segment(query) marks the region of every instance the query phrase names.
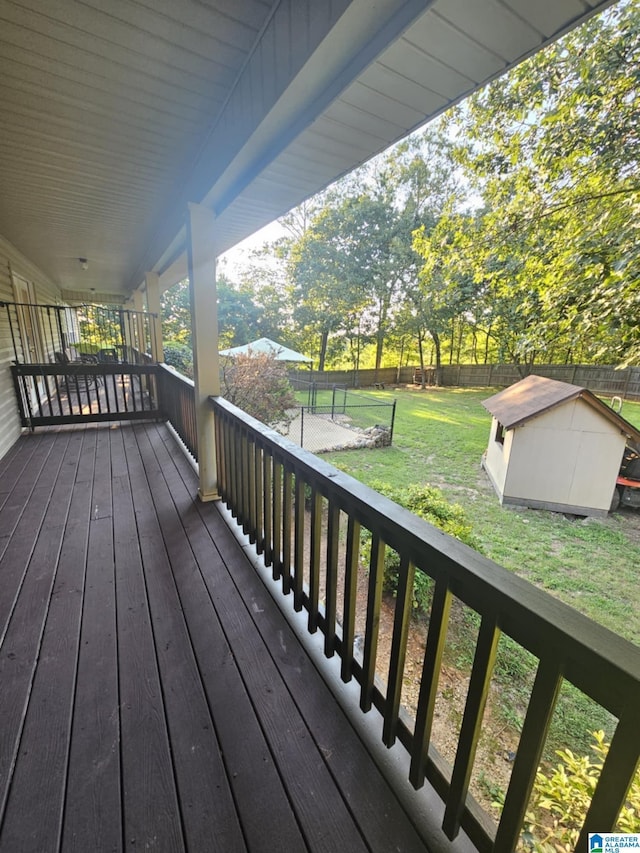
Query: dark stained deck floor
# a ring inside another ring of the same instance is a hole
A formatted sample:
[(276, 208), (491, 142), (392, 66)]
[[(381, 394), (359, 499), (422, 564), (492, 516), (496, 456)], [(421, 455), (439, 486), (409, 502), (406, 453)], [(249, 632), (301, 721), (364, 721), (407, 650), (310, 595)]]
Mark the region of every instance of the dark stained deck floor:
[(141, 423), (62, 428), (23, 436), (0, 464), (0, 853), (64, 851), (242, 851), (351, 853), (425, 850), (414, 829), (214, 505), (197, 502), (195, 476), (164, 425)]

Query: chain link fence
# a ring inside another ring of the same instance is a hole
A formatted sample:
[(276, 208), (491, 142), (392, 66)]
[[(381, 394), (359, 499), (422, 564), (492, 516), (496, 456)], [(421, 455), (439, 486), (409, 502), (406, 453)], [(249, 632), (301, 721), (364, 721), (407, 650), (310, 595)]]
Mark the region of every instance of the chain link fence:
[(288, 436), (303, 448), (316, 452), (365, 447), (384, 447), (392, 444), (395, 415), (396, 401), (387, 402), (365, 393), (349, 391), (343, 386), (328, 386), (317, 383), (294, 379), (292, 383), (299, 400), (303, 403), (297, 411), (289, 428)]

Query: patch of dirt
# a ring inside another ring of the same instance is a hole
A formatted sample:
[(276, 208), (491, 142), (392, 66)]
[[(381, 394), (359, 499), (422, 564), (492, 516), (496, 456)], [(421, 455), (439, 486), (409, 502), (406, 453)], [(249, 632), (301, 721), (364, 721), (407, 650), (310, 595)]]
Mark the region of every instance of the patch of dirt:
[[(501, 690), (494, 682), (490, 688), (472, 774), (471, 793), (488, 814), (497, 814), (492, 802), (497, 791), (506, 792), (519, 740), (519, 733), (515, 726), (505, 722)], [(439, 677), (431, 740), (442, 757), (453, 767), (469, 682), (469, 666), (460, 664), (455, 655), (456, 639), (466, 628), (455, 603), (451, 613), (447, 647)], [(413, 619), (409, 633), (403, 682), (402, 705), (414, 718), (417, 707), (428, 626), (426, 619)], [(386, 595), (382, 601), (378, 637), (377, 676), (385, 684), (387, 679), (393, 632), (395, 598)], [(355, 657), (362, 661), (368, 591), (368, 572), (361, 566), (358, 572), (357, 588)], [(633, 545), (640, 546), (640, 510), (622, 509), (605, 519), (593, 520), (599, 524), (604, 524), (624, 533)], [(345, 545), (342, 541), (339, 550), (339, 569), (337, 611), (340, 622), (343, 608)], [(493, 492), (483, 472), (479, 475), (477, 495), (481, 498)], [(310, 517), (308, 512), (305, 523), (305, 566), (309, 566), (310, 552), (309, 543)], [(323, 530), (320, 559), (320, 567), (326, 566), (326, 541)], [(562, 550), (562, 544), (555, 539), (551, 548), (555, 552)], [(321, 569), (320, 601), (324, 596), (324, 577)], [(347, 529), (344, 517), (341, 522), (341, 529)]]
[[(497, 687), (492, 684), (485, 711), (481, 736), (477, 748), (470, 792), (488, 813), (492, 814), (492, 791), (507, 789), (519, 736), (517, 731), (505, 723), (500, 710), (500, 698)], [(445, 649), (444, 662), (440, 670), (431, 741), (440, 754), (453, 767), (469, 684), (469, 669), (460, 669), (447, 659), (454, 656)], [(419, 695), (428, 626), (427, 618), (414, 618), (411, 622), (407, 645), (402, 694), (402, 707), (415, 719)], [(393, 634), (395, 599), (386, 593), (382, 600), (379, 627), (376, 674), (382, 683), (387, 682)], [(368, 571), (360, 565), (357, 580), (354, 657), (362, 663), (368, 594)], [(337, 598), (338, 619), (341, 623), (344, 603), (344, 587), (345, 543), (340, 542), (338, 559), (339, 572)], [(458, 604), (454, 602), (450, 618), (448, 640), (465, 627)], [(305, 517), (305, 567), (310, 566), (310, 512)], [(326, 541), (324, 528), (321, 543), (320, 566), (326, 566)], [(324, 602), (325, 588), (324, 573), (321, 569), (319, 600)], [(483, 777), (487, 777), (484, 785), (478, 781)]]
[[(494, 811), (489, 788), (506, 792), (519, 739), (519, 733), (504, 723), (500, 708), (498, 689), (492, 684), (487, 702), (482, 727), (482, 733), (477, 748), (470, 790), (482, 807), (490, 814)], [(469, 684), (469, 672), (446, 662), (441, 667), (438, 683), (438, 693), (434, 714), (431, 741), (442, 757), (453, 767)], [(428, 625), (426, 619), (413, 619), (409, 633), (403, 687), (402, 704), (414, 719), (417, 708)], [(382, 603), (378, 644), (378, 660), (389, 661), (392, 638), (395, 600), (387, 595)], [(449, 635), (463, 629), (462, 620), (456, 617), (455, 604), (450, 620)], [(384, 682), (387, 678), (386, 668), (380, 667), (377, 674)], [(480, 784), (479, 779), (484, 775), (490, 786)], [(366, 596), (359, 605), (366, 610)]]
[(608, 526), (618, 529), (625, 534), (633, 545), (640, 547), (640, 510), (626, 507), (618, 509), (615, 513), (610, 515), (602, 522)]

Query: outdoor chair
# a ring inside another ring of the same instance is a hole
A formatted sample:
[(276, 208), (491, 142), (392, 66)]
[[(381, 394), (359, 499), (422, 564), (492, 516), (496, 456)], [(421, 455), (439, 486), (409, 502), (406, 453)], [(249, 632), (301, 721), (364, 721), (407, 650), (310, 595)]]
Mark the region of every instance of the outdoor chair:
[(99, 350), (97, 357), (100, 363), (118, 363), (119, 361), (117, 350), (113, 346), (108, 348), (103, 348)]
[[(73, 383), (78, 391), (83, 390), (82, 385), (86, 388), (96, 387), (103, 382), (102, 377), (95, 374), (85, 375), (73, 374), (65, 374), (65, 384)], [(54, 357), (55, 363), (63, 365), (80, 364), (98, 364), (96, 356), (81, 354), (80, 359), (72, 361), (65, 351), (54, 351)], [(81, 377), (85, 380), (81, 385), (80, 380)]]

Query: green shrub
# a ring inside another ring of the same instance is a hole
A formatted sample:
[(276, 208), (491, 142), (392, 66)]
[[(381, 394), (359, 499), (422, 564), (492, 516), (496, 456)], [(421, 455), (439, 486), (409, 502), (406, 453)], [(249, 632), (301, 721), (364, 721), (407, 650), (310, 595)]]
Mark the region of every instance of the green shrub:
[(165, 363), (175, 368), (186, 377), (193, 378), (193, 357), (191, 348), (185, 344), (178, 341), (166, 341), (163, 346)]
[(95, 344), (84, 342), (80, 342), (72, 345), (79, 354), (86, 355), (93, 355), (97, 354), (99, 350), (99, 346)]
[[(467, 520), (463, 509), (459, 505), (450, 503), (439, 489), (427, 484), (412, 484), (405, 488), (394, 487), (382, 482), (373, 482), (372, 487), (385, 496), (449, 534), (472, 547), (478, 548), (471, 526)], [(429, 605), (432, 586), (432, 579), (419, 569), (415, 575), (413, 594), (413, 608), (418, 612), (427, 612)], [(397, 594), (400, 556), (393, 550), (389, 548), (385, 549), (384, 567), (384, 590)], [(368, 562), (371, 536), (366, 530), (363, 535), (363, 556)]]
[(231, 359), (222, 359), (222, 389), (224, 397), (250, 415), (266, 424), (286, 431), (296, 413), (296, 400), (288, 378), (286, 362), (277, 360), (275, 353), (254, 353), (250, 350), (245, 354), (241, 354)]
[[(560, 750), (556, 753), (561, 761), (548, 775), (540, 769), (537, 774), (526, 824), (522, 839), (525, 846), (539, 853), (567, 853), (575, 848), (581, 827), (599, 778), (609, 747), (603, 731), (595, 731), (593, 735), (594, 743), (592, 747), (595, 756), (578, 756), (568, 749)], [(617, 831), (625, 833), (640, 833), (640, 771), (633, 780), (625, 805), (618, 818)]]

